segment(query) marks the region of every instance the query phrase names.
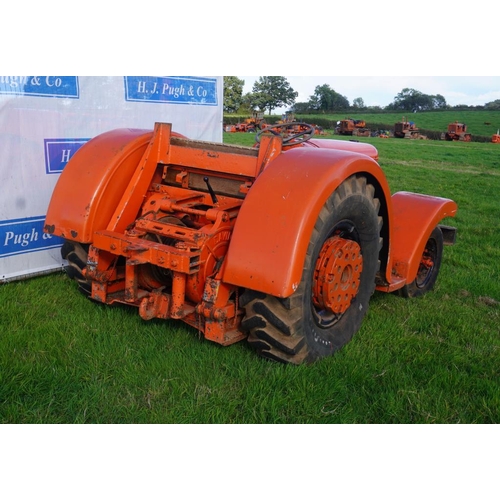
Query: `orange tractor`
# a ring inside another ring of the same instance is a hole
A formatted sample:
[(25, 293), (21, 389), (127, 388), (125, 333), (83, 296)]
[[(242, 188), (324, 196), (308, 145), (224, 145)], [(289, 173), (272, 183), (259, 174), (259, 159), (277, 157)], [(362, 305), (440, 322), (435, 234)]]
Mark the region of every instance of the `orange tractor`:
[(366, 128), (366, 121), (362, 120), (344, 119), (337, 122), (336, 132), (340, 135), (356, 136), (365, 137), (370, 137), (370, 129)]
[(491, 143), (500, 143), (500, 130), (497, 130), (497, 133), (492, 135)]
[[(301, 121), (297, 121), (294, 114), (289, 111), (282, 115), (282, 119), (277, 121), (271, 128), (276, 131), (282, 131), (282, 135), (287, 135), (296, 134), (302, 132), (307, 132), (310, 127), (314, 127), (314, 135), (326, 135), (326, 133), (322, 127), (315, 124), (309, 124)], [(269, 128), (269, 125), (264, 126)]]
[(433, 287), (440, 268), (444, 244), (454, 244), (456, 229), (440, 224), (443, 218), (454, 216), (458, 206), (452, 200), (401, 191), (391, 196), (387, 180), (377, 161), (379, 152), (369, 144), (314, 138), (314, 128), (282, 138), (281, 129), (260, 131), (254, 148), (191, 140), (173, 132), (170, 124), (156, 123), (153, 130), (119, 129), (98, 135), (78, 150), (61, 173), (48, 208), (44, 230), (65, 240), (61, 250), (69, 277), (76, 279), (82, 292), (95, 301), (106, 304), (126, 304), (136, 307), (142, 319), (180, 319), (201, 332), (206, 339), (225, 346), (244, 339), (262, 356), (285, 363), (300, 364), (331, 355), (349, 341), (360, 328), (375, 289), (411, 297), (424, 294)]
[(414, 122), (410, 121), (407, 121), (405, 117), (403, 117), (402, 121), (395, 123), (394, 128), (394, 137), (398, 138), (417, 139), (423, 138), (425, 136), (420, 135), (419, 131)]
[(226, 125), (224, 130), (227, 132), (243, 132), (254, 133), (264, 127), (266, 123), (264, 117), (264, 112), (254, 112), (251, 118), (248, 118), (243, 122), (232, 125)]
[(470, 142), (472, 137), (470, 133), (467, 133), (467, 125), (456, 121), (456, 122), (449, 124), (447, 132), (441, 135), (441, 140), (454, 141), (459, 141)]

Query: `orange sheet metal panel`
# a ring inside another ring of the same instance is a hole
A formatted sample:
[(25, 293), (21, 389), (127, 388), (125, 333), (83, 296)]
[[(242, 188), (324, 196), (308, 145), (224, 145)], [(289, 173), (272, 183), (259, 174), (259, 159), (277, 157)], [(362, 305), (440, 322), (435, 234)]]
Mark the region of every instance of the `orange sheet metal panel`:
[(391, 197), (388, 185), (377, 163), (368, 157), (344, 151), (298, 147), (282, 154), (270, 163), (251, 188), (237, 218), (227, 256), (223, 278), (224, 282), (281, 297), (289, 296), (295, 291), (301, 279), (303, 265), (308, 244), (320, 210), (328, 198), (341, 182), (352, 174), (365, 172), (377, 179), (387, 198)]
[(397, 192), (392, 197), (393, 216), (391, 250), (394, 268), (399, 278), (405, 278), (406, 283), (411, 283), (415, 279), (423, 252), (428, 239), (434, 228), (439, 224), (442, 219), (455, 216), (457, 209), (456, 203), (448, 199), (407, 192)]
[(118, 129), (97, 136), (77, 151), (63, 171), (54, 190), (47, 213), (45, 227), (48, 233), (85, 243), (91, 242), (93, 231), (105, 229), (135, 170), (143, 155), (152, 136), (152, 131), (133, 129)]
[(304, 147), (341, 150), (364, 154), (378, 161), (378, 150), (372, 145), (368, 143), (347, 141), (346, 140), (324, 139), (319, 139), (313, 138), (301, 145)]
[[(183, 141), (179, 141), (177, 145), (172, 143), (170, 157), (170, 162), (176, 165), (214, 172), (222, 172), (241, 176), (252, 177), (256, 175), (257, 158), (258, 154), (257, 150), (253, 150), (248, 148), (238, 148), (225, 145), (214, 145), (210, 143)], [(198, 145), (194, 148), (192, 145)], [(241, 154), (237, 153), (241, 150)]]

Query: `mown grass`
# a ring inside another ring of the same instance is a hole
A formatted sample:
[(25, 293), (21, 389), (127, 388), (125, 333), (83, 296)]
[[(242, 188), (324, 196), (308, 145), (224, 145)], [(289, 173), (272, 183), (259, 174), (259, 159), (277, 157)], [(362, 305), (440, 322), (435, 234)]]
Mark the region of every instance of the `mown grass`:
[[(500, 235), (499, 228), (500, 144), (452, 143), (373, 138), (364, 140), (379, 147), (381, 165), (387, 175), (392, 191), (407, 190), (453, 198), (460, 205), (456, 218), (445, 221), (458, 228), (457, 245), (445, 248), (443, 263), (435, 290), (421, 299), (409, 300), (378, 292), (373, 296), (370, 309), (360, 331), (341, 352), (309, 366), (284, 366), (262, 360), (243, 342), (224, 348), (200, 338), (197, 331), (178, 321), (142, 321), (134, 308), (101, 306), (81, 297), (73, 283), (60, 273), (0, 286), (0, 365), (0, 423), (500, 423)], [(224, 134), (224, 142), (252, 144), (251, 134)]]

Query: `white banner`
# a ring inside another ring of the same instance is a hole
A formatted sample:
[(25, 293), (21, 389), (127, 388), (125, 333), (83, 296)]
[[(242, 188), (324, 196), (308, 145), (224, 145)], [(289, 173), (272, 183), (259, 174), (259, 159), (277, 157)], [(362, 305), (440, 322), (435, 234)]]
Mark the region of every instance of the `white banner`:
[(0, 76), (0, 174), (1, 190), (0, 213), (0, 283), (62, 268), (60, 253), (61, 239), (44, 234), (42, 229), (50, 197), (60, 173), (73, 154), (92, 137), (112, 129), (121, 128), (135, 128), (152, 130), (155, 122), (173, 123), (173, 130), (193, 139), (222, 142), (223, 98), (223, 77), (155, 77), (149, 76), (115, 77), (39, 76)]

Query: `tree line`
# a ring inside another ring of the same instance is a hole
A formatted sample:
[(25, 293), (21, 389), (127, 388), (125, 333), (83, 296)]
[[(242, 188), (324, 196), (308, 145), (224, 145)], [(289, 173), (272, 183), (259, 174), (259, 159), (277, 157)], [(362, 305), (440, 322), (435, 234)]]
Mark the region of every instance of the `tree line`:
[(298, 114), (319, 113), (346, 111), (390, 112), (399, 111), (411, 113), (423, 111), (458, 109), (471, 109), (500, 110), (500, 99), (487, 103), (483, 106), (474, 106), (462, 105), (452, 106), (448, 105), (445, 98), (441, 94), (431, 95), (425, 94), (415, 89), (405, 88), (395, 96), (393, 102), (384, 107), (376, 106), (366, 106), (362, 97), (355, 98), (351, 104), (348, 99), (337, 92), (329, 84), (318, 85), (307, 102), (296, 102), (298, 94), (290, 85), (286, 78), (281, 76), (261, 76), (254, 84), (251, 92), (243, 94), (244, 81), (235, 76), (224, 76), (224, 99), (223, 108), (225, 113), (248, 113), (255, 109), (270, 114), (276, 109), (289, 106), (291, 111)]

